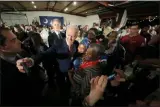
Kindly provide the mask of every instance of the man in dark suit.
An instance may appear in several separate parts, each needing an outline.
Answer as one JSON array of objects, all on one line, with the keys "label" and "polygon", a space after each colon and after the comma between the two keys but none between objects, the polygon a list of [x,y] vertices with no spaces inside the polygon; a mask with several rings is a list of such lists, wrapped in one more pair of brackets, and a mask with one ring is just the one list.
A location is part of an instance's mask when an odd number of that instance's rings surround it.
[{"label": "man in dark suit", "polygon": [[[41,75],[37,69],[34,69],[35,73],[33,77],[33,73],[30,75],[29,76],[25,74],[19,72],[16,66],[16,55],[21,53],[21,57],[22,55],[23,57],[22,52],[24,52],[26,57],[31,55],[26,55],[27,53],[22,49],[20,40],[18,40],[16,36],[10,29],[6,28],[0,28],[0,54],[1,70],[0,75],[1,81],[0,85],[1,91],[1,98],[0,98],[2,107],[3,106],[18,106],[35,105],[33,104],[37,105],[40,104],[41,101],[38,99],[42,96],[40,94],[42,93],[43,87],[44,86],[43,83],[44,83],[43,79],[37,79],[39,74]],[[34,66],[33,66],[34,68],[36,67]]]},{"label": "man in dark suit", "polygon": [[[49,43],[49,47],[51,47],[53,43],[55,44],[57,42],[58,39],[63,39],[65,37],[65,34],[60,31],[61,30],[61,23],[59,19],[53,19],[51,23],[52,24],[52,30],[49,32],[49,36],[48,36],[48,43]],[[54,42],[55,42],[55,43]]]},{"label": "man in dark suit", "polygon": [[77,50],[77,45],[76,47],[75,40],[77,36],[78,30],[79,29],[75,26],[68,26],[66,33],[66,38],[64,39],[58,39],[57,44],[53,44],[51,48],[50,47],[47,51],[40,54],[33,58],[29,58],[21,59],[17,61],[17,66],[19,70],[19,71],[24,73],[23,66],[20,64],[23,62],[30,64],[31,66],[37,63],[39,63],[44,60],[49,58],[54,60],[56,57],[56,59],[58,63],[58,67],[59,71],[57,73],[57,81],[60,91],[62,103],[60,104],[66,105],[64,106],[68,105],[68,101],[66,101],[70,98],[68,97],[69,91],[69,86],[68,71],[71,65],[70,66],[72,59],[73,55],[75,54]]},{"label": "man in dark suit", "polygon": [[[60,40],[64,38],[65,36],[65,34],[60,31],[61,29],[61,23],[59,19],[53,19],[51,23],[52,27],[51,31],[49,31],[48,41],[49,47],[52,47],[53,44],[58,44]],[[48,72],[47,72],[49,79],[49,86],[54,87],[53,83],[54,79],[54,76],[58,68],[57,67],[57,61],[56,60],[52,60],[53,62],[54,67],[54,71]]]}]

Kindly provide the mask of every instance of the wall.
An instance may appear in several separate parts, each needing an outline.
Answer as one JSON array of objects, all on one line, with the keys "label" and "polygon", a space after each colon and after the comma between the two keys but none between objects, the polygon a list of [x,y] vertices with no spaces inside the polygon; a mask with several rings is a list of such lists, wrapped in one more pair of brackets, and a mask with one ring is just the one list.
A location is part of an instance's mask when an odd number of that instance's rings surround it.
[{"label": "wall", "polygon": [[[64,17],[64,23],[66,22],[70,22],[70,24],[77,25],[89,25],[89,27],[93,27],[92,26],[94,22],[99,23],[99,16],[97,15],[93,15],[85,17],[78,16],[74,15],[65,14],[56,12],[48,11],[31,11],[29,12],[25,11],[27,12],[22,12],[20,13],[25,13],[27,16],[29,24],[31,24],[34,18],[35,19],[39,21],[39,16],[57,16]],[[9,14],[6,18],[4,15],[3,19],[8,19],[8,17],[12,17],[14,16],[15,18],[15,15],[10,14],[10,16]],[[17,19],[19,20],[19,18],[16,18],[20,16],[17,16],[15,19],[14,17],[14,19],[18,20]],[[10,11],[9,13],[11,13]],[[13,11],[12,13],[14,13]],[[17,22],[16,20],[15,22]]]},{"label": "wall", "polygon": [[92,16],[87,16],[85,19],[85,24],[90,26],[88,27],[91,28],[92,27],[94,22],[96,23],[100,23],[100,19],[98,15],[90,15]]},{"label": "wall", "polygon": [[74,24],[79,25],[83,24],[85,17],[83,17],[72,15],[65,14],[56,12],[46,11],[34,11],[30,12],[22,12],[25,13],[27,15],[29,23],[32,23],[32,21],[35,17],[39,22],[39,16],[59,16],[64,17],[64,22],[70,22],[70,24]]},{"label": "wall", "polygon": [[26,16],[21,14],[21,15],[19,14],[15,14],[11,13],[13,14],[6,13],[8,14],[4,13],[6,14],[3,13],[2,12],[1,17],[4,23],[5,22],[7,25],[12,26],[10,25],[21,24],[26,24],[24,25],[28,24],[28,20],[27,20]]}]

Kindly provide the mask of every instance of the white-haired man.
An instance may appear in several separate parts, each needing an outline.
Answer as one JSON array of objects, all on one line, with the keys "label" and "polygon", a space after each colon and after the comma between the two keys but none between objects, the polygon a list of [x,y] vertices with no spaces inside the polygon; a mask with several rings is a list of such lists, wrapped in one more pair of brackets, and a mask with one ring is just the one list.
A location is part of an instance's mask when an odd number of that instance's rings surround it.
[{"label": "white-haired man", "polygon": [[62,39],[65,37],[65,34],[61,32],[61,21],[58,19],[53,19],[51,23],[52,29],[49,33],[48,39],[49,47],[53,46],[51,45],[57,43],[57,40]]},{"label": "white-haired man", "polygon": [[63,102],[60,104],[64,104],[66,106],[68,103],[69,85],[68,74],[68,70],[70,67],[72,57],[77,50],[77,45],[76,47],[75,40],[77,36],[78,30],[79,29],[75,26],[71,25],[72,26],[68,26],[66,32],[66,38],[64,39],[60,39],[58,42],[58,44],[53,44],[52,47],[45,52],[42,53],[33,58],[27,58],[21,59],[17,61],[17,68],[18,68],[20,72],[25,73],[23,66],[21,64],[24,62],[28,64],[26,65],[30,64],[30,66],[31,66],[36,63],[40,63],[43,60],[47,58],[52,59],[53,57],[53,60],[56,59],[58,63],[57,66],[59,70],[58,69],[57,76],[57,82],[59,86],[60,90],[60,93],[62,97]]}]

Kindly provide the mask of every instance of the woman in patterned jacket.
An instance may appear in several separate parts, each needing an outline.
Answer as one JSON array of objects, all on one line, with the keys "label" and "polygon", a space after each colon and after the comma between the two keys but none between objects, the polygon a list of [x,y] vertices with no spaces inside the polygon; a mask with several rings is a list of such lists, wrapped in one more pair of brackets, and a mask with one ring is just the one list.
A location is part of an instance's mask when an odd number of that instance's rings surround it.
[{"label": "woman in patterned jacket", "polygon": [[78,71],[74,72],[72,80],[73,86],[74,84],[74,89],[72,90],[77,97],[78,95],[78,99],[83,99],[89,94],[90,90],[90,80],[95,77],[98,76],[100,76],[102,73],[102,65],[105,65],[107,61],[105,57],[101,57],[103,54],[105,50],[103,46],[98,44],[91,44],[89,48],[87,50],[83,58],[82,59],[82,64],[80,66]]}]

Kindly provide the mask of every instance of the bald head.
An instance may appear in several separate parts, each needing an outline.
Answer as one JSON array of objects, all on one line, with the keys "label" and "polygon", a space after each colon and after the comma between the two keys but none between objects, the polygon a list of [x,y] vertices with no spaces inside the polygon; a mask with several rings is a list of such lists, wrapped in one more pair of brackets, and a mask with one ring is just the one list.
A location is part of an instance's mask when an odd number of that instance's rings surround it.
[{"label": "bald head", "polygon": [[71,26],[67,26],[66,34],[66,38],[68,42],[72,42],[73,43],[77,37],[78,33],[78,27],[74,25],[69,25]]}]

